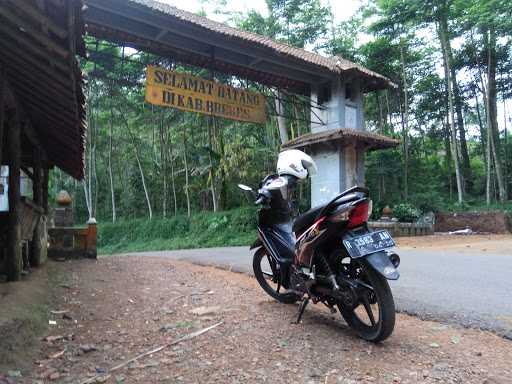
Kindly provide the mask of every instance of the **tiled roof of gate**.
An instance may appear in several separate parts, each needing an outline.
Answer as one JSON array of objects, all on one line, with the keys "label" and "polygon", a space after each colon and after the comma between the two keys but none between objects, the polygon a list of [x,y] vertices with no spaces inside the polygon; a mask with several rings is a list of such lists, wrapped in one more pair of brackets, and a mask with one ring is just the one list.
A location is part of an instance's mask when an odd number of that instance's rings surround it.
[{"label": "tiled roof of gate", "polygon": [[368,150],[393,148],[398,146],[400,142],[398,140],[382,135],[368,131],[345,128],[333,129],[315,133],[309,133],[288,141],[283,144],[283,148],[302,148],[311,146],[330,141],[338,141],[343,143],[356,141],[355,142],[363,144]]},{"label": "tiled roof of gate", "polygon": [[231,27],[225,24],[211,20],[205,17],[179,9],[175,7],[152,0],[129,0],[130,2],[144,6],[168,16],[171,16],[186,23],[190,23],[203,28],[213,33],[223,34],[226,37],[254,44],[271,50],[281,55],[288,57],[297,61],[312,65],[334,74],[338,74],[351,71],[357,72],[363,76],[372,79],[381,85],[374,89],[378,89],[396,86],[389,79],[358,64],[354,63],[339,56],[332,56],[328,57],[299,48],[278,42],[270,38],[250,32]]}]

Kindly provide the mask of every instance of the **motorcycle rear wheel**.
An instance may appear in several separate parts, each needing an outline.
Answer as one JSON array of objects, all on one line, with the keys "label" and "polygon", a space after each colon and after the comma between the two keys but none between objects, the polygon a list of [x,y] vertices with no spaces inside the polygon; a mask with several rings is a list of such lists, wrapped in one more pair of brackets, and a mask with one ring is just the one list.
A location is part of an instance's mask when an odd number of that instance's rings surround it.
[{"label": "motorcycle rear wheel", "polygon": [[380,274],[368,266],[364,266],[363,271],[365,279],[373,288],[373,292],[368,291],[359,296],[359,304],[354,308],[347,308],[342,305],[338,306],[341,314],[350,327],[362,338],[368,341],[377,343],[386,339],[392,334],[395,324],[395,306],[392,294],[387,280]]},{"label": "motorcycle rear wheel", "polygon": [[253,257],[253,270],[256,279],[264,291],[269,295],[280,302],[287,304],[292,304],[298,301],[299,297],[293,293],[281,293],[282,288],[281,277],[277,271],[277,267],[273,259],[269,256],[264,248],[259,248],[255,253]]}]

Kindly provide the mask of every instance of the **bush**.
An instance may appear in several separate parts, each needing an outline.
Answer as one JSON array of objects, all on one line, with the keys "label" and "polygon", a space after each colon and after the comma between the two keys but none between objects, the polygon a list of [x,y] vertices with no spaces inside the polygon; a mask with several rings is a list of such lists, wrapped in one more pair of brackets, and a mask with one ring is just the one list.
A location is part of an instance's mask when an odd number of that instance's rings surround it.
[{"label": "bush", "polygon": [[412,195],[410,199],[415,207],[416,207],[422,212],[438,212],[442,209],[444,205],[442,196],[438,192],[432,191],[428,191],[426,192],[416,193]]},{"label": "bush", "polygon": [[411,204],[407,203],[402,203],[397,205],[393,209],[393,216],[398,219],[399,222],[414,222],[420,217],[421,213],[416,207]]},{"label": "bush", "polygon": [[370,217],[370,220],[376,220],[380,219],[382,215],[382,211],[387,204],[383,201],[372,201],[373,205],[372,209],[372,213]]},{"label": "bush", "polygon": [[133,251],[148,251],[238,245],[248,245],[257,237],[256,226],[256,213],[254,208],[243,208],[219,213],[208,212],[198,213],[189,218],[185,216],[180,216],[165,218],[155,218],[151,221],[146,219],[123,220],[116,223],[99,223],[98,228],[98,247],[100,253],[105,254]]}]

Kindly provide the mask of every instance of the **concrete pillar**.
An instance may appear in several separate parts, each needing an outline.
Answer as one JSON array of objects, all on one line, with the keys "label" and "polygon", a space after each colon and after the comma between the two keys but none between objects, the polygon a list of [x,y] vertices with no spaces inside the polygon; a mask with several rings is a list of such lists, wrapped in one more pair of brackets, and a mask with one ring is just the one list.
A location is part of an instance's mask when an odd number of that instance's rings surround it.
[{"label": "concrete pillar", "polygon": [[345,175],[346,173],[345,185],[343,189],[347,189],[357,185],[358,184],[357,165],[357,153],[356,149],[354,145],[349,145],[344,148],[344,163],[343,165],[345,169]]},{"label": "concrete pillar", "polygon": [[[311,186],[311,203],[313,207],[327,202],[346,189],[358,185],[364,185],[364,148],[356,147],[357,143],[326,142],[313,147],[312,156],[318,166],[318,174],[312,177]],[[339,77],[329,83],[314,85],[311,91],[312,106],[311,111],[311,133],[318,133],[331,130],[347,128],[359,130],[365,130],[363,108],[363,93],[361,87],[361,79],[356,77],[350,79]]]}]

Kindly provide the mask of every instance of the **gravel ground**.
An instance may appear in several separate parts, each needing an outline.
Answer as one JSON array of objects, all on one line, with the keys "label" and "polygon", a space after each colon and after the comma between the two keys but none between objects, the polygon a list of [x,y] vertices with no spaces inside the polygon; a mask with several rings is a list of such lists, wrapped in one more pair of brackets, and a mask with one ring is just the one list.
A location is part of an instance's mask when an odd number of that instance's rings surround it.
[{"label": "gravel ground", "polygon": [[[341,383],[464,383],[495,384],[512,383],[512,342],[486,332],[449,326],[399,314],[393,336],[379,346],[358,339],[337,314],[333,315],[319,306],[309,306],[300,325],[290,324],[296,315],[297,306],[276,303],[261,290],[254,279],[245,275],[163,258],[126,256],[102,258],[98,261],[82,260],[51,265],[66,277],[68,281],[55,287],[56,299],[53,305],[55,325],[51,326],[47,341],[43,341],[33,371],[11,380],[17,383],[80,383],[98,374],[104,375],[95,382],[122,383]],[[132,357],[220,321],[221,325],[200,336],[162,350],[108,374],[110,368]],[[10,382],[4,376],[0,375],[0,384]]]}]

